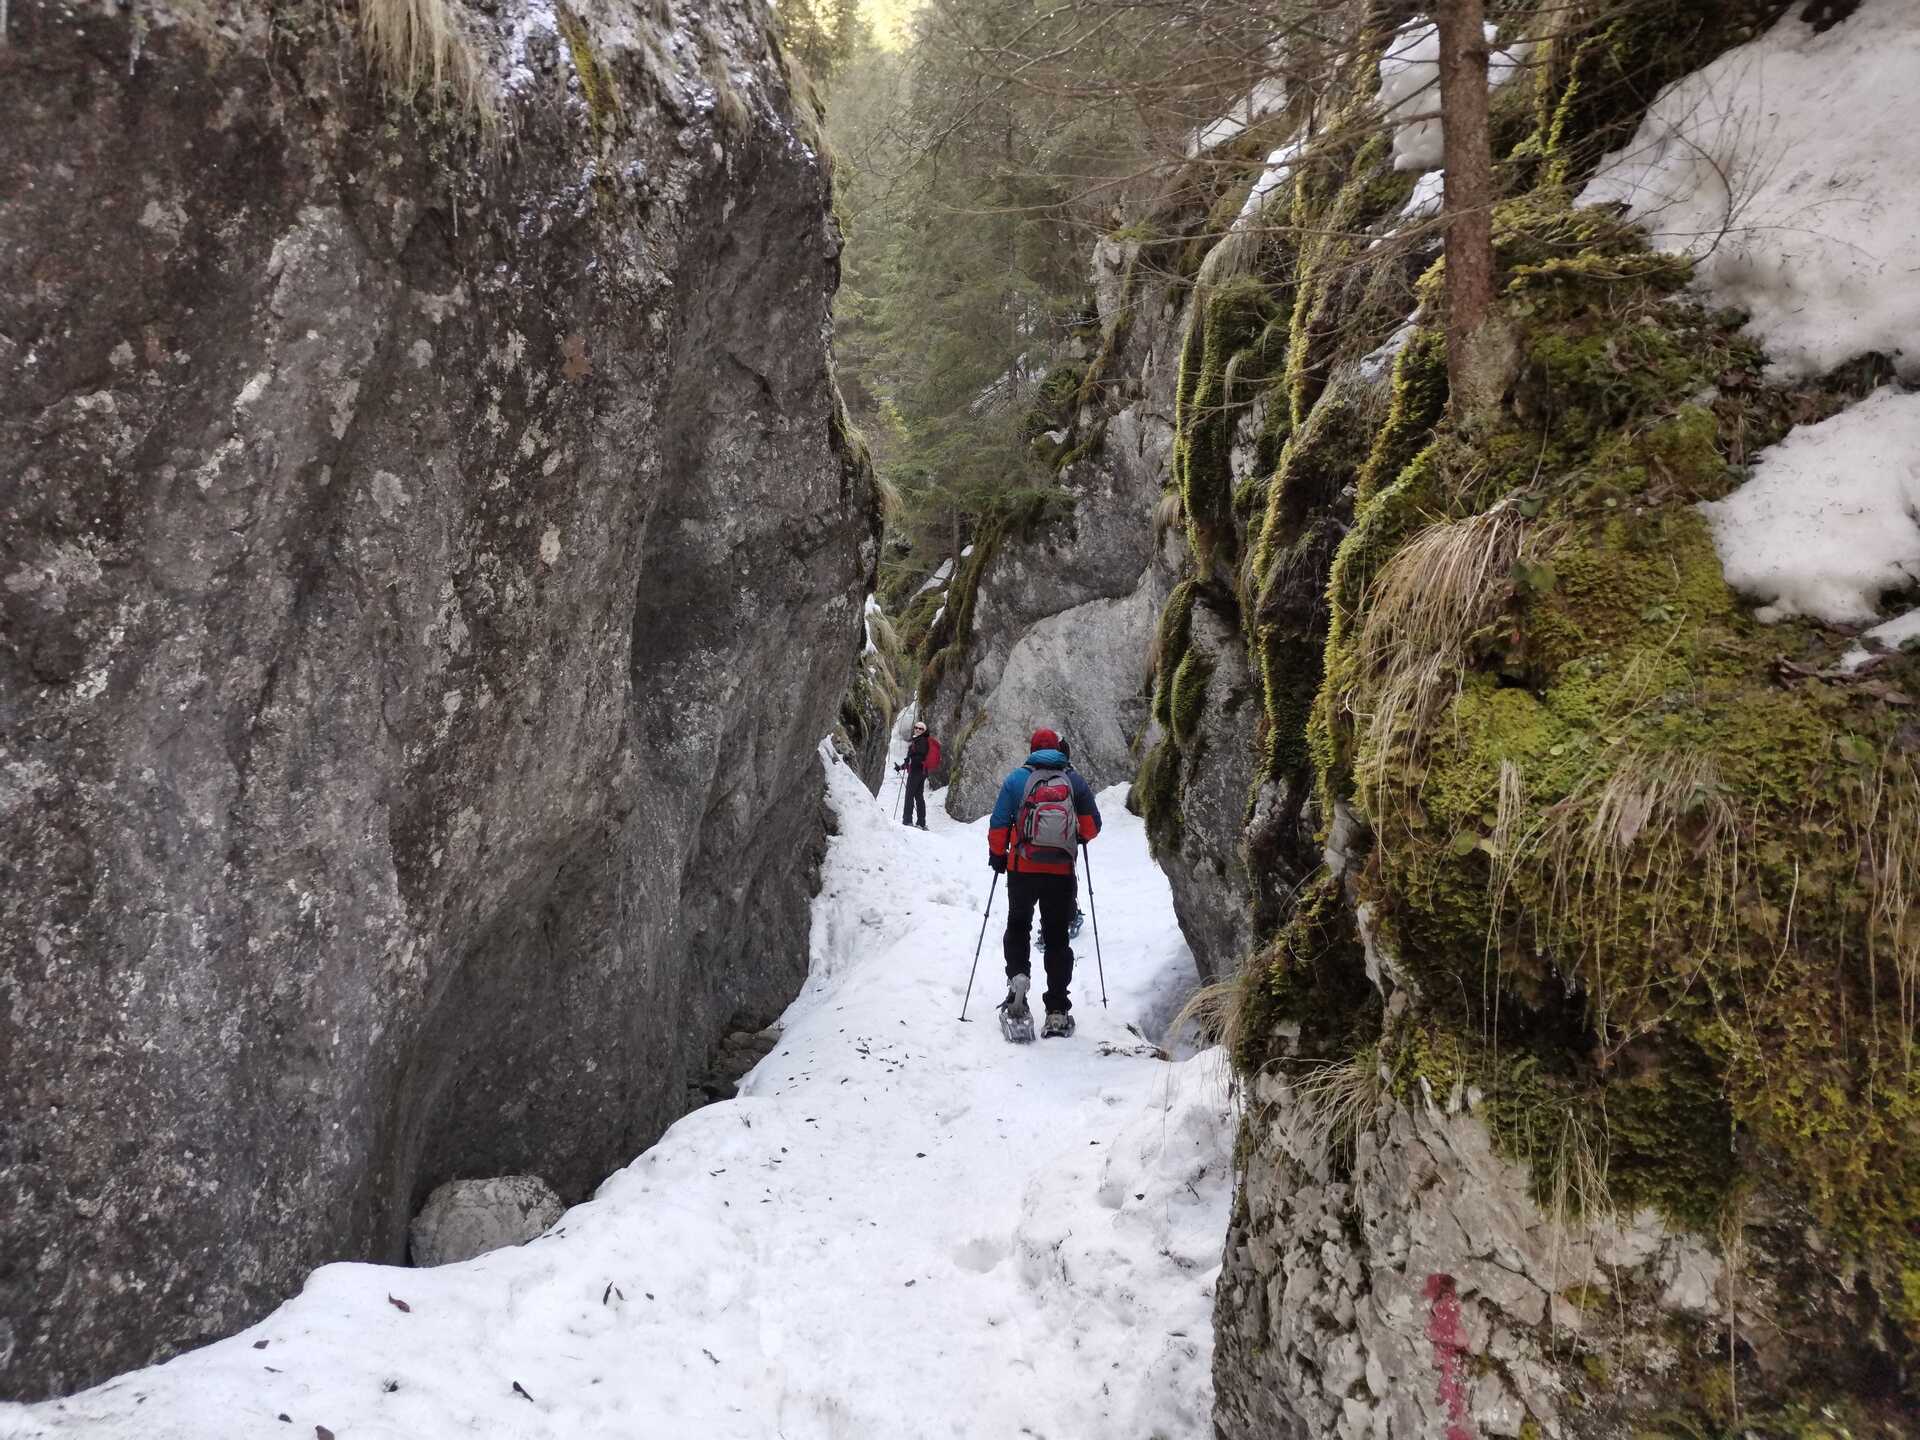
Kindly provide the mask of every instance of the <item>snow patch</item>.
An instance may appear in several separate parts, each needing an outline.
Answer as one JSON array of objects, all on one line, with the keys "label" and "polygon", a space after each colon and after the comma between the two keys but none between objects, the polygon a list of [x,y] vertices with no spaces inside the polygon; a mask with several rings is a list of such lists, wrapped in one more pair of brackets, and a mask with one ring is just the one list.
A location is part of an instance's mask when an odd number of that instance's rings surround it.
[{"label": "snow patch", "polygon": [[946,583],[951,577],[953,570],[953,561],[948,559],[943,561],[915,592],[916,597]]},{"label": "snow patch", "polygon": [[[1380,86],[1376,101],[1394,127],[1394,170],[1435,172],[1445,161],[1438,78],[1438,25],[1419,16],[1401,27],[1378,63]],[[1494,46],[1497,28],[1489,22],[1483,29],[1490,51],[1488,84],[1491,91],[1508,82],[1526,61],[1528,46],[1505,51]]]},{"label": "snow patch", "polygon": [[[1913,642],[1920,642],[1920,607],[1863,632],[1861,640],[1873,642],[1883,651],[1898,651]],[[1873,659],[1876,652],[1863,644],[1850,649],[1842,658],[1839,665],[1849,671],[1857,670]]]},{"label": "snow patch", "polygon": [[1437,214],[1441,211],[1444,194],[1444,170],[1431,170],[1422,174],[1416,182],[1412,193],[1400,212],[1402,217],[1409,220],[1418,220]]},{"label": "snow patch", "polygon": [[[1749,479],[1724,500],[1702,503],[1730,586],[1763,602],[1755,617],[1767,623],[1803,614],[1829,623],[1854,624],[1875,621],[1880,595],[1920,582],[1920,395],[1885,387],[1850,409],[1817,424],[1797,428],[1759,455]],[[1915,622],[1911,613],[1892,624],[1906,628]]]},{"label": "snow patch", "polygon": [[1287,102],[1287,90],[1283,79],[1275,75],[1256,82],[1249,94],[1240,100],[1224,115],[1190,135],[1187,151],[1189,158],[1197,157],[1234,138],[1256,121],[1284,109]]},{"label": "snow patch", "polygon": [[1283,145],[1268,154],[1261,174],[1254,184],[1231,228],[1239,228],[1258,213],[1269,195],[1285,182],[1303,142],[1296,141]]},{"label": "snow patch", "polygon": [[1663,90],[1629,145],[1606,160],[1577,203],[1622,203],[1659,249],[1695,257],[1695,282],[1713,301],[1748,312],[1748,332],[1769,351],[1776,374],[1809,377],[1871,350],[1893,355],[1903,379],[1920,382],[1920,188],[1913,183],[1914,138],[1920,129],[1920,36],[1911,0],[1866,0],[1849,19],[1819,34],[1793,8],[1766,33]]}]

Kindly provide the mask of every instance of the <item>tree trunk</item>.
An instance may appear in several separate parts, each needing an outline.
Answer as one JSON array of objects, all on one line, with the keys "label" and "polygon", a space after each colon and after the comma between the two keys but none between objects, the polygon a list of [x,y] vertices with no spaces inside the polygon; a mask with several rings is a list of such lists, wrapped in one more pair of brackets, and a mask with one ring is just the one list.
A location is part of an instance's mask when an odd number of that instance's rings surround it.
[{"label": "tree trunk", "polygon": [[1475,340],[1489,314],[1493,293],[1491,214],[1493,200],[1488,109],[1488,49],[1484,35],[1484,0],[1440,0],[1436,10],[1439,47],[1439,85],[1444,137],[1448,369],[1452,393],[1463,398],[1474,388],[1470,379]]}]

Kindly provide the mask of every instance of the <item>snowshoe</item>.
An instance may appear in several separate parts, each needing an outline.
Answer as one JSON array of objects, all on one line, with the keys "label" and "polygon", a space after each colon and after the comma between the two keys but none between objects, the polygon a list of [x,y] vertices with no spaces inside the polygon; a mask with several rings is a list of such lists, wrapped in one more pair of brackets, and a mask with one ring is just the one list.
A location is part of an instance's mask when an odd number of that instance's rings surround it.
[{"label": "snowshoe", "polygon": [[1066,1038],[1071,1036],[1075,1029],[1074,1018],[1070,1012],[1049,1012],[1046,1017],[1042,1031],[1042,1038]]},{"label": "snowshoe", "polygon": [[1010,977],[1008,994],[998,1008],[1000,1024],[1004,1038],[1012,1043],[1031,1043],[1035,1038],[1035,1029],[1032,1014],[1026,998],[1031,978],[1023,973]]},{"label": "snowshoe", "polygon": [[1075,913],[1068,929],[1068,936],[1070,940],[1078,937],[1081,932],[1085,919],[1084,911],[1076,907]]}]

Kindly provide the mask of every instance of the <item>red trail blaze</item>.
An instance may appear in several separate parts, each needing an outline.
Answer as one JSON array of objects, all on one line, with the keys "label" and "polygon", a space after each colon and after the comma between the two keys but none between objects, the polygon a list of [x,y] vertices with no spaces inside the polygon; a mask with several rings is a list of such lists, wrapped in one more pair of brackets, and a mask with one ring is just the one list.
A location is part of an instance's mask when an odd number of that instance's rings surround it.
[{"label": "red trail blaze", "polygon": [[1467,1390],[1460,1360],[1468,1348],[1462,1332],[1462,1311],[1453,1276],[1443,1273],[1432,1273],[1425,1280],[1424,1295],[1430,1307],[1426,1333],[1433,1347],[1433,1361],[1439,1376],[1435,1398],[1445,1407],[1448,1419],[1445,1440],[1474,1440],[1474,1433],[1468,1421]]}]

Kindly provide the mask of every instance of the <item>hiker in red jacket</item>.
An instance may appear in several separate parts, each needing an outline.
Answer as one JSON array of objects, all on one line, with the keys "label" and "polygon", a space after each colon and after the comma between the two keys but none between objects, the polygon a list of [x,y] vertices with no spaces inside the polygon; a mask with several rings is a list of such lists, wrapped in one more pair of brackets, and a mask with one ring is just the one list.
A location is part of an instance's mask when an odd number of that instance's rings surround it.
[{"label": "hiker in red jacket", "polygon": [[1048,986],[1042,997],[1046,1012],[1043,1037],[1065,1037],[1074,1032],[1069,991],[1074,959],[1068,935],[1076,909],[1078,848],[1099,834],[1102,822],[1091,789],[1058,748],[1059,736],[1050,728],[1041,728],[1031,734],[1029,758],[1003,782],[989,823],[989,863],[994,870],[1006,874],[1009,910],[1003,946],[1010,991],[1002,1006],[1014,1030],[1024,1027],[1022,1038],[1031,1038],[1031,1019],[1025,998],[1030,986],[1031,929],[1036,904],[1040,910],[1044,962]]},{"label": "hiker in red jacket", "polygon": [[924,791],[928,771],[937,763],[937,745],[924,722],[916,721],[912,728],[912,737],[904,760],[893,768],[897,771],[906,770],[906,787],[902,821],[906,825],[915,825],[923,831],[927,829],[925,796]]}]

